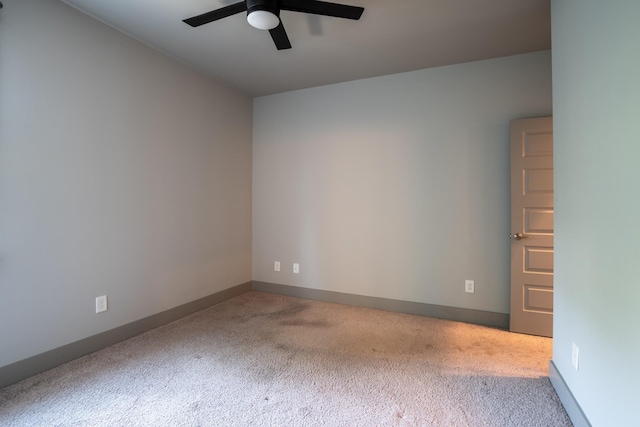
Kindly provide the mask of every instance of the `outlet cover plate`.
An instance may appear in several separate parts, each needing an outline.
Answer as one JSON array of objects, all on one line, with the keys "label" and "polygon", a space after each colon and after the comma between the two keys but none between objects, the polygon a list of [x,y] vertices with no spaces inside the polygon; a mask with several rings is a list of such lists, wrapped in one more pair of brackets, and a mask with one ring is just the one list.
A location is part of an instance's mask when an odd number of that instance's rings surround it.
[{"label": "outlet cover plate", "polygon": [[108,296],[105,295],[98,297],[96,299],[96,313],[104,312],[107,311],[107,297]]},{"label": "outlet cover plate", "polygon": [[475,289],[474,280],[465,280],[465,292],[468,293],[474,293],[475,291]]}]

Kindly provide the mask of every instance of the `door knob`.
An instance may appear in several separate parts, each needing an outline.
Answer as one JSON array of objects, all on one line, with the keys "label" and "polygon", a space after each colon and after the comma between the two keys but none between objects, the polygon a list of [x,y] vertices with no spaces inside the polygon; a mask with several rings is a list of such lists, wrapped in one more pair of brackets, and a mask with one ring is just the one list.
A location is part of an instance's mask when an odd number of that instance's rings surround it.
[{"label": "door knob", "polygon": [[510,238],[513,239],[517,240],[521,240],[524,238],[531,238],[531,237],[522,233],[512,233],[514,234],[510,234]]}]

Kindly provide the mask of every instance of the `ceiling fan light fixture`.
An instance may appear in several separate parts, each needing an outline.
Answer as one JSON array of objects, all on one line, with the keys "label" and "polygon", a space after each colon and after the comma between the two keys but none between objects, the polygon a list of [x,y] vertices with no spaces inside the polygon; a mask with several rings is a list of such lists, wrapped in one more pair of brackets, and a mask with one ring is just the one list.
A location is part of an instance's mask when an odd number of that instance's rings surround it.
[{"label": "ceiling fan light fixture", "polygon": [[262,30],[270,30],[275,28],[279,25],[280,21],[278,16],[271,12],[266,10],[255,10],[247,14],[247,20],[249,24],[255,28]]}]

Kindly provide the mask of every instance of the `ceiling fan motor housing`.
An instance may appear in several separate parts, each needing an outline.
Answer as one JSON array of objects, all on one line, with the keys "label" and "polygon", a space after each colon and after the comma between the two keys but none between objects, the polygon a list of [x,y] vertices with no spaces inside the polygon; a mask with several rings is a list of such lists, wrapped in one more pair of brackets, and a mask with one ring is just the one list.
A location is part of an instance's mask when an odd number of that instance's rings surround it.
[{"label": "ceiling fan motor housing", "polygon": [[247,10],[248,15],[256,11],[260,10],[264,10],[272,13],[277,16],[279,16],[280,10],[280,0],[246,0]]}]

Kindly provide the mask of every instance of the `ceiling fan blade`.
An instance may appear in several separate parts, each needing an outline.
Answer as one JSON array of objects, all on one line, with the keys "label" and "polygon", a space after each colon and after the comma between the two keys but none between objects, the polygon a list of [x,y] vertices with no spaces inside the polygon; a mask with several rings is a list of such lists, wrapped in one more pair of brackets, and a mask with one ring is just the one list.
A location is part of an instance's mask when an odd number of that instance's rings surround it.
[{"label": "ceiling fan blade", "polygon": [[359,20],[365,8],[314,0],[282,0],[281,6],[281,10],[286,10],[313,14],[329,16],[357,20]]},{"label": "ceiling fan blade", "polygon": [[190,18],[184,20],[182,21],[186,23],[193,27],[197,27],[235,14],[242,12],[247,10],[246,1],[241,2],[230,5]]},{"label": "ceiling fan blade", "polygon": [[278,50],[290,49],[291,45],[289,39],[281,21],[276,28],[269,30],[271,36]]}]

